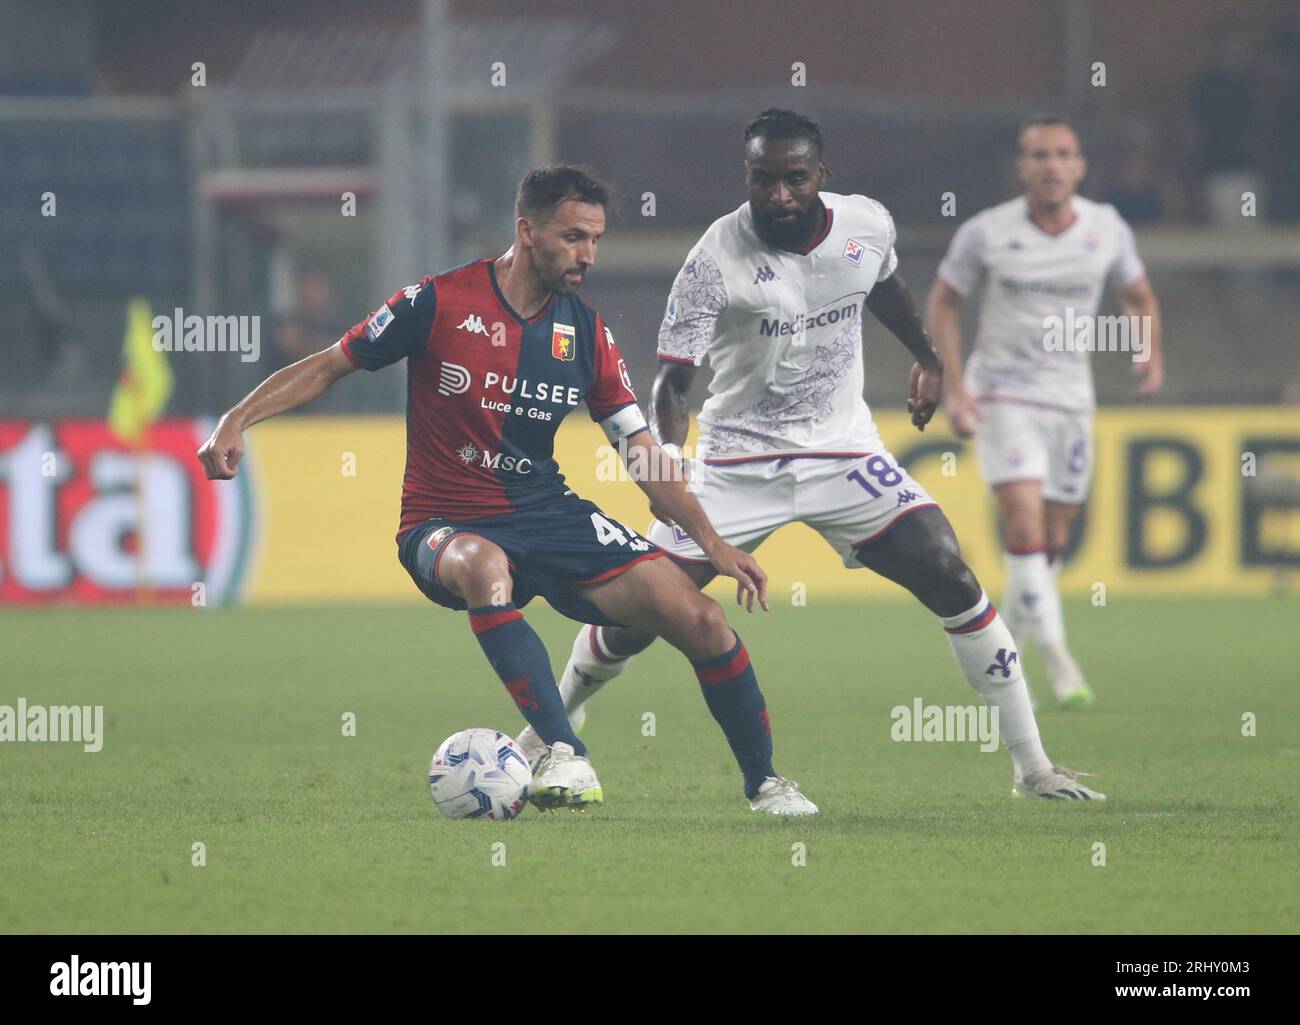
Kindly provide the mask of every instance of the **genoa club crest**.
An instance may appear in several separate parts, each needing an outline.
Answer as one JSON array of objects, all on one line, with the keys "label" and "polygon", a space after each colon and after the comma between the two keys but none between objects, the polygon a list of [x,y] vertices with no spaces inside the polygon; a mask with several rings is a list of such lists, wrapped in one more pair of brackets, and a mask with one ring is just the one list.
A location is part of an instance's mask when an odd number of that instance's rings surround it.
[{"label": "genoa club crest", "polygon": [[564,361],[573,361],[575,357],[575,330],[573,326],[553,322],[552,351],[553,358]]}]

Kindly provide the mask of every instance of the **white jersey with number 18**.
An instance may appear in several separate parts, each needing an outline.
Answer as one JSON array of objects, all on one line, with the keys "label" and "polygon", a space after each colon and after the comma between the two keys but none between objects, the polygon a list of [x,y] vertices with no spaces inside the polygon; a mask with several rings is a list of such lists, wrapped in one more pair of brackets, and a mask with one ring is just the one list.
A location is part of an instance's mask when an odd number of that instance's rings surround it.
[{"label": "white jersey with number 18", "polygon": [[690,254],[674,283],[658,338],[659,360],[699,366],[707,354],[714,374],[700,418],[699,456],[713,462],[735,462],[789,455],[827,454],[864,455],[883,448],[863,394],[862,324],[867,294],[896,270],[895,227],[885,207],[866,196],[819,193],[828,215],[823,229],[803,253],[770,248],[756,235],[749,203],[713,223]]}]

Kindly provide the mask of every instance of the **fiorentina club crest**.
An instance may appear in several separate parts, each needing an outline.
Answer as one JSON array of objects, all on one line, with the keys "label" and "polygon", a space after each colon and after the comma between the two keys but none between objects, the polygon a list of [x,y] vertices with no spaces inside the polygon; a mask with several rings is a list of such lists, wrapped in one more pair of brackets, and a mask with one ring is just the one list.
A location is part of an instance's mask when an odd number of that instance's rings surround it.
[{"label": "fiorentina club crest", "polygon": [[849,239],[842,254],[845,259],[856,266],[860,265],[864,252],[864,247],[859,243],[853,239]]},{"label": "fiorentina club crest", "polygon": [[573,326],[553,322],[552,351],[553,358],[564,361],[573,361],[575,357],[575,330]]}]

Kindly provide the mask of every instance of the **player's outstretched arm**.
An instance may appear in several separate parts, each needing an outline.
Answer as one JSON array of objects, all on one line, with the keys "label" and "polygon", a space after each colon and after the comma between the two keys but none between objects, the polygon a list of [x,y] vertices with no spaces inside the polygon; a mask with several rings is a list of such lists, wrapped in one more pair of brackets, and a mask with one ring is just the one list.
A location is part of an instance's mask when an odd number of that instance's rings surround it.
[{"label": "player's outstretched arm", "polygon": [[1127,317],[1139,316],[1140,329],[1148,347],[1143,360],[1134,360],[1133,373],[1141,379],[1137,392],[1137,397],[1145,397],[1156,393],[1163,386],[1164,376],[1161,317],[1158,301],[1148,279],[1144,276],[1124,289],[1119,294],[1123,311]]},{"label": "player's outstretched arm", "polygon": [[687,489],[678,459],[664,450],[654,439],[650,431],[644,430],[628,439],[626,460],[629,471],[650,500],[652,508],[660,511],[693,538],[719,573],[737,580],[737,602],[752,612],[755,597],[765,612],[769,608],[766,597],[767,576],[751,555],[725,542],[715,531],[695,496]]},{"label": "player's outstretched arm", "polygon": [[243,454],[243,431],[254,424],[309,402],[323,393],[336,380],[354,371],[357,367],[344,355],[340,342],[272,374],[222,417],[213,432],[197,453],[208,479],[231,479],[238,474],[237,465]]},{"label": "player's outstretched arm", "polygon": [[910,374],[907,407],[914,425],[923,430],[932,417],[940,402],[944,373],[944,363],[932,344],[919,316],[909,289],[899,273],[895,273],[876,284],[868,296],[866,305],[876,317],[913,355],[916,361]]},{"label": "player's outstretched arm", "polygon": [[944,404],[954,433],[963,438],[972,436],[979,417],[978,404],[964,386],[962,375],[962,346],[959,313],[963,298],[962,294],[941,278],[936,277],[926,302],[925,321],[945,368],[943,395]]}]

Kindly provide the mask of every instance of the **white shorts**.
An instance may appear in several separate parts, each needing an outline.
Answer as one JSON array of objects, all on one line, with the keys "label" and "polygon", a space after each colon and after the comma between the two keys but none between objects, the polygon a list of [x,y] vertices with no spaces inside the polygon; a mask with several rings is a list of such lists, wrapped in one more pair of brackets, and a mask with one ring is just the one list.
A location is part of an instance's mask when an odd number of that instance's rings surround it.
[{"label": "white shorts", "polygon": [[[777,458],[721,465],[692,460],[689,484],[719,535],[727,542],[750,553],[778,528],[799,521],[820,533],[850,569],[862,567],[855,557],[857,549],[885,534],[899,518],[916,509],[937,506],[936,502],[885,450],[872,455],[846,458],[805,456]],[[655,521],[645,535],[677,561],[707,563],[702,550],[681,528]]]},{"label": "white shorts", "polygon": [[1002,400],[986,400],[980,404],[980,418],[974,435],[975,447],[985,481],[990,487],[1011,482],[1032,480],[1041,481],[1043,498],[1050,501],[1076,504],[1085,501],[1091,480],[1093,460],[1092,414]]}]

